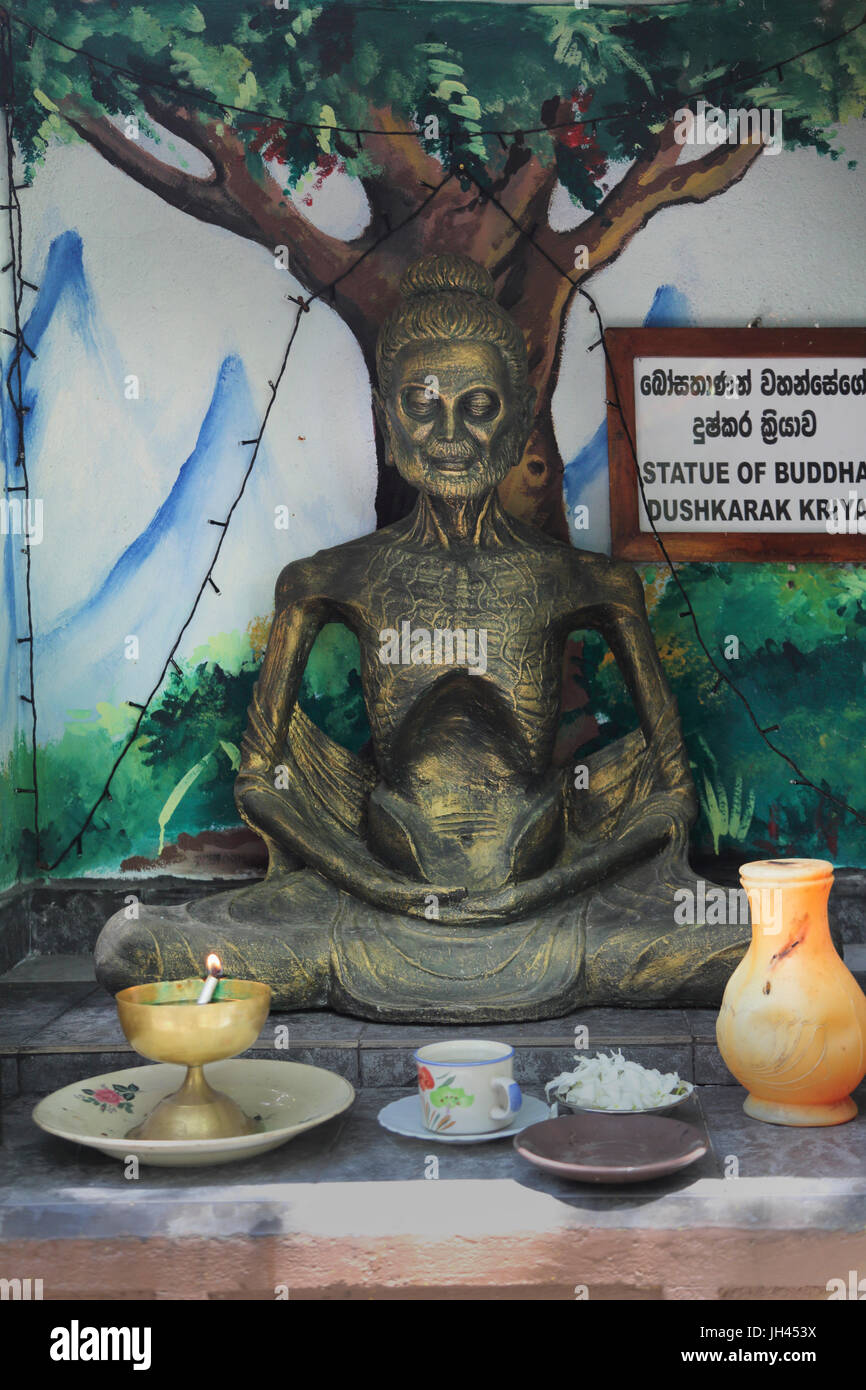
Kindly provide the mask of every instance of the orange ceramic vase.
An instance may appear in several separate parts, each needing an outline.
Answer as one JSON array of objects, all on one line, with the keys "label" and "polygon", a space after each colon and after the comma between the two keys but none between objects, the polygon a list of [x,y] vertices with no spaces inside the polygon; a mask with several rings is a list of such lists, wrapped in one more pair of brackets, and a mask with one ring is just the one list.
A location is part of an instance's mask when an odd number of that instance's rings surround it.
[{"label": "orange ceramic vase", "polygon": [[718,1046],[729,1071],[750,1091],[743,1108],[749,1116],[773,1123],[800,1126],[834,1125],[854,1118],[858,1109],[850,1094],[866,1073],[866,997],[834,947],[829,930],[827,903],[833,880],[833,866],[825,860],[783,859],[745,864],[740,871],[751,909],[752,937],[748,951],[728,982],[716,1027]]}]

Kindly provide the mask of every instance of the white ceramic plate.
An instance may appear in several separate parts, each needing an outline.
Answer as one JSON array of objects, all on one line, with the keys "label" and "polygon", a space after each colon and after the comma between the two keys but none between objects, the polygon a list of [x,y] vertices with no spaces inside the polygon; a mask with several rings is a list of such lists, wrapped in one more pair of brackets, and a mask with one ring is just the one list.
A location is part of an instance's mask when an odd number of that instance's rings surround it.
[{"label": "white ceramic plate", "polygon": [[509,1127],[486,1133],[450,1135],[446,1133],[430,1131],[423,1125],[419,1097],[415,1094],[390,1103],[378,1113],[379,1123],[389,1131],[403,1136],[450,1144],[473,1144],[497,1140],[518,1134],[527,1127],[550,1117],[549,1107],[542,1101],[525,1095],[518,1115]]},{"label": "white ceramic plate", "polygon": [[627,1115],[663,1115],[668,1113],[691,1098],[694,1094],[694,1086],[688,1082],[689,1088],[684,1094],[659,1106],[631,1110],[618,1110],[607,1108],[583,1106],[557,1097],[551,1099],[566,1111],[577,1114],[585,1113],[590,1114]]},{"label": "white ceramic plate", "polygon": [[356,1096],[352,1085],[336,1073],[317,1067],[285,1061],[242,1058],[209,1063],[204,1070],[211,1085],[233,1098],[251,1117],[261,1117],[262,1130],[251,1135],[205,1140],[143,1140],[124,1137],[151,1112],[160,1101],[181,1086],[186,1071],[182,1066],[166,1064],[145,1065],[111,1071],[79,1081],[44,1098],[33,1111],[33,1120],[46,1132],[122,1159],[134,1154],[141,1163],[163,1166],[199,1166],[235,1161],[272,1150],[302,1132],[326,1122],[349,1107]]}]

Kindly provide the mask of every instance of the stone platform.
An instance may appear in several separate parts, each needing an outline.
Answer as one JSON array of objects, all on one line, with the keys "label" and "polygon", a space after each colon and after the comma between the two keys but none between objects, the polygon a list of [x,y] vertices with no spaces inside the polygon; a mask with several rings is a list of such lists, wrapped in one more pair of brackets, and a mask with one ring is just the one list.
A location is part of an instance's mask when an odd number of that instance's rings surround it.
[{"label": "stone platform", "polygon": [[[675,1071],[699,1085],[736,1085],[715,1047],[715,1010],[590,1008],[558,1019],[478,1028],[414,1026],[356,1020],[326,1011],[269,1015],[258,1040],[247,1055],[292,1060],[326,1067],[344,1076],[356,1087],[412,1086],[416,1078],[411,1053],[420,1042],[460,1036],[502,1037],[516,1046],[516,1077],[526,1086],[538,1086],[573,1065],[576,1028],[587,1028],[589,1051],[619,1048],[645,1066]],[[9,1101],[20,1094],[44,1094],[97,1071],[132,1065],[137,1057],[122,1034],[113,1000],[95,983],[91,955],[31,956],[0,976],[0,1095]],[[861,984],[866,986],[866,945],[846,945],[844,957]]]},{"label": "stone platform", "polygon": [[[320,1013],[271,1016],[250,1055],[314,1063],[342,1073],[359,1091],[347,1114],[256,1160],[210,1169],[143,1169],[132,1181],[117,1161],[44,1135],[29,1118],[39,1094],[134,1062],[110,1000],[94,984],[88,956],[26,960],[0,979],[0,1052],[5,1097],[0,1116],[0,1278],[44,1278],[46,1298],[363,1298],[710,1299],[827,1298],[827,1280],[866,1272],[866,1115],[832,1130],[801,1130],[762,1125],[742,1114],[742,1095],[715,1050],[712,1011],[590,1009],[564,1019],[508,1027],[504,1035],[516,1045],[516,1072],[527,1093],[542,1097],[544,1082],[573,1062],[575,1026],[587,1026],[590,1050],[621,1046],[627,1056],[698,1082],[696,1096],[678,1113],[704,1131],[710,1152],[688,1171],[658,1183],[605,1188],[567,1183],[527,1165],[507,1139],[467,1148],[407,1139],[384,1132],[375,1119],[381,1107],[413,1087],[412,1047],[462,1030],[379,1025]],[[276,1029],[288,1027],[288,1047],[275,1047]]]},{"label": "stone platform", "polygon": [[[522,1083],[539,1085],[573,1065],[576,1028],[587,1027],[590,1050],[621,1047],[645,1066],[678,1071],[684,1078],[710,1084],[733,1083],[715,1047],[715,1012],[710,1010],[629,1010],[597,1008],[542,1022],[468,1028],[376,1024],[321,1011],[269,1015],[258,1041],[246,1055],[306,1062],[335,1070],[358,1087],[411,1086],[416,1078],[411,1053],[420,1042],[460,1036],[503,1036],[516,1047],[516,1075]],[[102,1070],[132,1065],[137,1061],[120,1028],[113,999],[95,984],[90,956],[31,958],[0,977],[0,1063],[3,1095],[9,1100],[20,1093],[43,1094]]]}]

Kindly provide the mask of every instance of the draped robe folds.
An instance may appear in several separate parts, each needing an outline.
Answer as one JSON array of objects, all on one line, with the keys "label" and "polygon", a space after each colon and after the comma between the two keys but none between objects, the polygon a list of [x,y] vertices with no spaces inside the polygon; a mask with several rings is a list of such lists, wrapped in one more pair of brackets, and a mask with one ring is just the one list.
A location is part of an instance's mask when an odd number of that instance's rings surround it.
[{"label": "draped robe folds", "polygon": [[272,793],[277,767],[298,842],[312,847],[307,864],[277,857],[265,882],[177,907],[142,910],[141,920],[124,923],[122,911],[109,924],[97,954],[100,979],[113,991],[133,982],[198,974],[207,951],[217,950],[230,977],[266,979],[274,992],[274,1009],[332,1008],[360,1017],[398,1022],[489,1022],[553,1017],[590,1003],[645,1006],[716,1001],[748,943],[748,926],[677,925],[675,906],[684,889],[698,895],[698,881],[687,866],[688,818],[677,790],[684,771],[678,717],[671,699],[647,742],[639,729],[587,759],[592,795],[578,800],[565,769],[558,776],[565,834],[553,870],[565,888],[571,868],[585,856],[588,841],[618,836],[653,791],[669,817],[669,832],[658,847],[615,877],[536,905],[531,915],[508,921],[508,913],[473,915],[473,895],[462,898],[460,921],[441,921],[419,882],[423,916],[389,911],[340,886],[315,867],[315,846],[323,847],[331,819],[357,840],[358,856],[366,854],[367,807],[379,779],[373,760],[336,745],[296,704],[284,747],[278,747],[254,697],[248,729],[248,773]]}]

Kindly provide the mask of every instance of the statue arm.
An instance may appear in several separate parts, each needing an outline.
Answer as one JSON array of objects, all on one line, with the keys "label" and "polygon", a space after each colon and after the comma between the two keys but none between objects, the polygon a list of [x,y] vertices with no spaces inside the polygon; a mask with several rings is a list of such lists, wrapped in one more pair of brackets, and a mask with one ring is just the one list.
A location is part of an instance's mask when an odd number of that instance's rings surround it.
[{"label": "statue arm", "polygon": [[235,783],[235,800],[241,814],[254,829],[259,828],[250,815],[249,798],[255,792],[275,793],[275,768],[285,761],[288,728],[306,663],[314,641],[327,616],[324,602],[311,596],[300,567],[291,564],[281,574],[276,585],[275,612],[263,662],[248,711],[248,722],[242,743],[240,771]]},{"label": "statue arm", "polygon": [[339,887],[374,906],[423,918],[428,915],[432,900],[441,905],[457,904],[468,897],[465,887],[410,880],[374,859],[361,840],[327,817],[312,825],[308,817],[293,803],[288,794],[278,791],[268,782],[250,786],[245,801],[245,817],[250,825],[268,840],[292,850],[307,867],[317,870]]},{"label": "statue arm", "polygon": [[601,604],[600,630],[608,642],[629,690],[649,752],[648,771],[652,773],[652,783],[636,809],[643,815],[648,814],[655,802],[660,807],[677,802],[688,825],[698,812],[687,755],[674,700],[664,673],[649,623],[640,577],[630,565],[615,565],[613,579],[614,601]]}]

